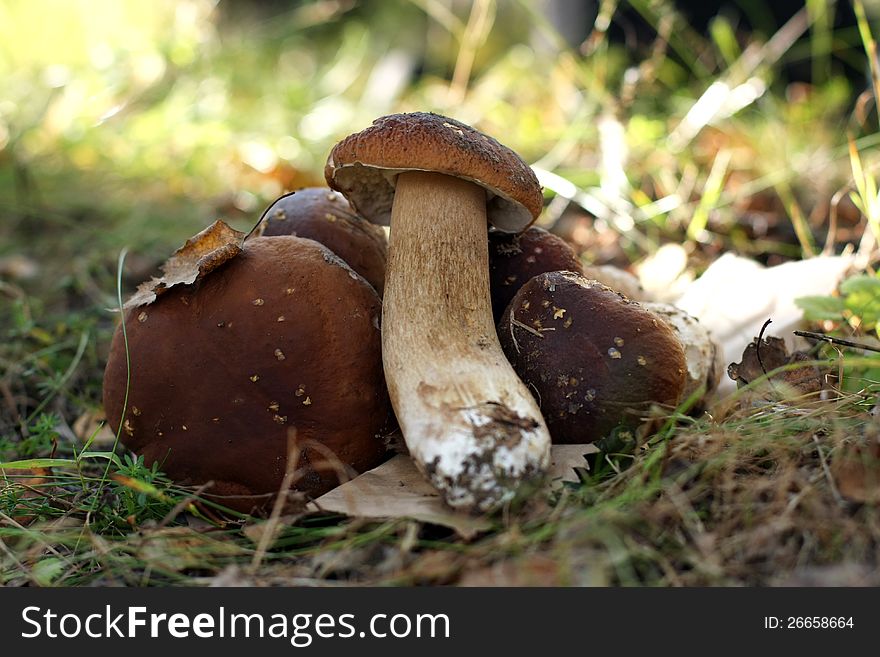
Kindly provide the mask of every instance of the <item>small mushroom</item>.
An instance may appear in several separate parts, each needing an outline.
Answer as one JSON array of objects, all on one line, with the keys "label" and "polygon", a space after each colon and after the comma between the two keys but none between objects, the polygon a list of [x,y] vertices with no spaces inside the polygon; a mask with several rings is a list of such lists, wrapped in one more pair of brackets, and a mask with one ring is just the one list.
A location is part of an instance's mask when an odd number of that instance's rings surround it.
[{"label": "small mushroom", "polygon": [[645,300],[647,295],[636,277],[628,272],[610,265],[583,265],[572,247],[564,239],[537,226],[532,226],[517,235],[493,230],[489,235],[489,263],[493,314],[497,322],[520,287],[536,275],[553,271],[569,271],[580,274],[591,280],[596,280],[633,300]]},{"label": "small mushroom", "polygon": [[435,114],[413,113],[382,117],[362,132],[349,136],[333,148],[324,171],[328,184],[346,195],[355,210],[370,221],[391,225],[383,311],[383,359],[390,395],[406,444],[414,461],[451,506],[471,510],[490,510],[510,499],[525,481],[543,472],[549,465],[550,438],[537,404],[504,357],[495,332],[489,292],[487,220],[504,231],[521,231],[534,221],[542,206],[542,191],[531,169],[514,152],[464,123]]},{"label": "small mushroom", "polygon": [[360,472],[380,464],[385,450],[380,435],[391,415],[381,366],[379,317],[382,304],[373,288],[327,248],[311,240],[289,236],[249,238],[240,253],[190,285],[168,287],[148,305],[131,307],[125,317],[132,380],[126,392],[126,347],[121,329],[114,336],[104,378],[104,407],[112,427],[121,429],[121,440],[150,464],[156,462],[175,481],[193,486],[213,482],[206,492],[230,507],[246,512],[267,502],[279,488],[287,468],[289,430],[294,429],[301,449],[293,488],[316,496],[338,484],[337,471]]},{"label": "small mushroom", "polygon": [[498,321],[509,303],[520,287],[533,277],[541,273],[564,270],[582,274],[582,266],[572,247],[563,239],[539,227],[532,226],[523,232],[515,234],[494,231],[489,234],[489,261],[492,304],[494,319]]},{"label": "small mushroom", "polygon": [[384,278],[387,255],[387,239],[383,230],[353,213],[345,198],[336,191],[326,188],[313,187],[301,189],[278,199],[266,212],[267,221],[263,223],[261,235],[266,236],[292,235],[315,240],[327,247],[342,259],[373,286],[381,297],[384,289]]},{"label": "small mushroom", "polygon": [[570,272],[550,272],[534,277],[519,290],[502,317],[498,330],[503,350],[519,375],[536,394],[555,443],[584,443],[599,440],[616,428],[634,429],[652,404],[675,406],[679,401],[686,382],[686,365],[684,352],[672,330],[660,319],[637,303],[601,284]]}]

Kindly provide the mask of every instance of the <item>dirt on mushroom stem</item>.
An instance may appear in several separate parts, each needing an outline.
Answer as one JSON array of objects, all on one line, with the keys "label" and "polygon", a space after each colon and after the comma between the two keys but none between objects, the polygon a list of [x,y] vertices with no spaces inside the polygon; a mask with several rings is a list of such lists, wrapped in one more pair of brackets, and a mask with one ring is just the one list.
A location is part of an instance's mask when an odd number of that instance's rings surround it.
[{"label": "dirt on mushroom stem", "polygon": [[383,355],[386,377],[395,411],[413,458],[452,506],[486,511],[509,499],[522,482],[546,467],[550,453],[544,422],[532,396],[516,376],[502,352],[495,333],[489,296],[487,231],[484,189],[467,181],[439,174],[408,172],[399,175],[394,203],[383,313]]}]

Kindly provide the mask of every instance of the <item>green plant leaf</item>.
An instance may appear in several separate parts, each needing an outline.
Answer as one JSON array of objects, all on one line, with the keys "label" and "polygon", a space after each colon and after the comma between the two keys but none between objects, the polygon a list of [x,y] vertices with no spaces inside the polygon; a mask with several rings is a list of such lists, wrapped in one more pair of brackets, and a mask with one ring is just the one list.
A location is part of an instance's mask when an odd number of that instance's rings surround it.
[{"label": "green plant leaf", "polygon": [[813,296],[807,296],[795,299],[795,304],[804,311],[804,317],[810,321],[822,321],[826,320],[839,321],[843,320],[843,314],[847,307],[846,302],[843,298],[837,297]]},{"label": "green plant leaf", "polygon": [[0,470],[32,469],[37,468],[64,467],[72,467],[76,465],[75,461],[68,459],[36,458],[32,459],[4,462],[0,462]]},{"label": "green plant leaf", "polygon": [[880,281],[877,277],[861,274],[849,278],[842,282],[840,286],[841,294],[848,295],[860,292],[867,292],[880,296]]}]

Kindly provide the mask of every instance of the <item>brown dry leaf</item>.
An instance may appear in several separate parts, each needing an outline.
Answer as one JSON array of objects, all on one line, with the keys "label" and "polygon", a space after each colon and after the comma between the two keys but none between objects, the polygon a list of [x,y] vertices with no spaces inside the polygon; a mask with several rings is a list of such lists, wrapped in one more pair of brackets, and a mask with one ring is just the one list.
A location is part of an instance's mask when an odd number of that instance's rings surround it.
[{"label": "brown dry leaf", "polygon": [[75,435],[82,443],[88,443],[90,440],[92,448],[107,447],[111,446],[116,442],[116,437],[114,433],[107,424],[105,415],[103,411],[95,410],[89,410],[80,415],[73,423],[72,428]]},{"label": "brown dry leaf", "polygon": [[[800,362],[808,362],[812,360],[802,352],[789,353],[782,338],[772,336],[765,339],[756,338],[744,349],[740,363],[731,363],[728,367],[728,375],[740,388],[778,368]],[[824,386],[825,375],[818,366],[810,365],[776,373],[769,378],[775,387],[779,384],[790,389],[797,395],[801,395],[820,392]]]},{"label": "brown dry leaf", "polygon": [[832,461],[831,472],[839,491],[842,496],[853,502],[875,504],[880,503],[880,442],[875,438],[866,444],[851,443],[844,446],[839,455]]},{"label": "brown dry leaf", "polygon": [[157,296],[172,287],[180,284],[187,285],[195,282],[240,253],[244,233],[234,230],[223,221],[217,220],[210,226],[191,238],[166,261],[162,268],[163,274],[162,278],[154,278],[140,285],[135,293],[125,304],[125,309],[151,304]]},{"label": "brown dry leaf", "polygon": [[[47,485],[52,474],[51,468],[16,469],[7,471],[0,467],[0,494],[8,488],[17,487],[22,491],[14,491],[21,500],[33,499],[40,496],[40,491]],[[13,515],[13,521],[26,526],[36,518],[29,514]]]},{"label": "brown dry leaf", "polygon": [[[417,469],[413,461],[407,455],[397,455],[385,463],[332,490],[309,504],[308,508],[317,511],[328,511],[361,518],[407,518],[451,528],[467,541],[491,527],[491,522],[486,518],[477,517],[454,511],[444,504],[436,491]],[[586,468],[585,455],[598,450],[592,445],[552,445],[551,450],[551,465],[548,472],[549,485],[557,485],[562,481],[579,482],[575,468]]]}]

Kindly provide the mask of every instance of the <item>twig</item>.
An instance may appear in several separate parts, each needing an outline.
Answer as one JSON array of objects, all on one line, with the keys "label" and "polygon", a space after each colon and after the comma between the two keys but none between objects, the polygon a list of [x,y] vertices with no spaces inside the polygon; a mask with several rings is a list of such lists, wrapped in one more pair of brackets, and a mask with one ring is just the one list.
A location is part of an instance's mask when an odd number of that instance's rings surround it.
[{"label": "twig", "polygon": [[800,336],[808,339],[827,342],[833,344],[875,352],[880,352],[880,347],[876,347],[826,335],[827,334],[807,331],[793,331],[794,335]]},{"label": "twig", "polygon": [[765,376],[768,373],[766,368],[761,357],[760,349],[763,341],[763,336],[766,329],[769,324],[772,323],[772,319],[767,319],[760,330],[756,344],[756,356],[763,373]]},{"label": "twig", "polygon": [[543,339],[541,332],[531,327],[520,321],[515,319],[511,315],[510,322],[511,324],[520,328],[532,334],[541,339]]},{"label": "twig", "polygon": [[277,203],[281,200],[294,195],[297,191],[292,191],[287,193],[286,193],[274,200],[263,212],[258,220],[248,233],[242,238],[240,246],[243,246],[246,240],[254,233],[264,220],[269,210]]}]

